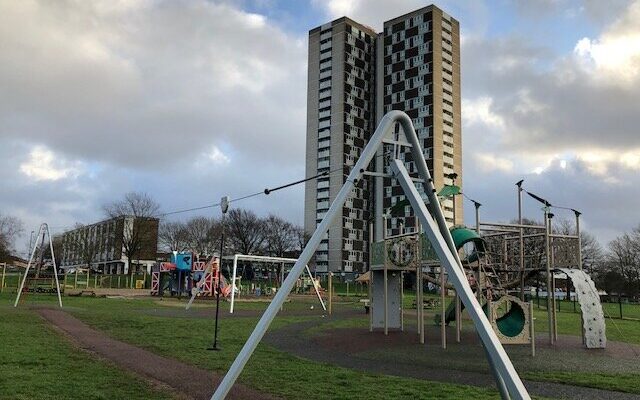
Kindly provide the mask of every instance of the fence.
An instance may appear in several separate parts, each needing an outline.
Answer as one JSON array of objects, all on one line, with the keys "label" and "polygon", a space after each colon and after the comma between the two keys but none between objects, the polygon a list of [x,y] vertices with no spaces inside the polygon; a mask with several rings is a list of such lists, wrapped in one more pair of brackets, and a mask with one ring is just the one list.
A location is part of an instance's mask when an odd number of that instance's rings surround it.
[{"label": "fence", "polygon": [[[149,274],[138,274],[132,275],[124,274],[102,275],[104,274],[86,273],[79,272],[62,275],[59,275],[59,281],[62,290],[68,289],[112,288],[116,289],[133,288],[144,290],[149,290],[151,283],[151,278]],[[6,273],[0,283],[0,293],[7,291],[16,292],[25,273],[19,272],[16,273]],[[42,278],[54,280],[53,276]]]},{"label": "fence", "polygon": [[[601,302],[604,314],[606,318],[631,319],[640,320],[640,303],[635,303],[623,300],[620,298]],[[556,308],[558,312],[580,313],[580,306],[576,300],[564,300],[556,299]],[[539,297],[539,296],[531,299],[538,309],[546,309],[547,304],[546,297]]]}]

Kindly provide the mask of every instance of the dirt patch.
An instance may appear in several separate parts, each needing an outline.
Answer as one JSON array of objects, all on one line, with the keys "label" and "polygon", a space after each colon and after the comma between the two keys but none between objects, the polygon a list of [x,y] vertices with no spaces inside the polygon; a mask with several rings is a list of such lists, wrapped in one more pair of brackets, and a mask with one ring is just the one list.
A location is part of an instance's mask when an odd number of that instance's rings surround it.
[{"label": "dirt patch", "polygon": [[[148,351],[111,338],[101,332],[91,328],[83,322],[61,310],[40,308],[36,310],[42,317],[64,333],[72,338],[73,342],[81,348],[113,362],[117,365],[133,372],[155,383],[161,382],[185,397],[195,399],[209,399],[223,377],[209,371],[171,359],[157,355]],[[231,399],[275,399],[273,397],[243,386],[237,383],[227,397]]]}]

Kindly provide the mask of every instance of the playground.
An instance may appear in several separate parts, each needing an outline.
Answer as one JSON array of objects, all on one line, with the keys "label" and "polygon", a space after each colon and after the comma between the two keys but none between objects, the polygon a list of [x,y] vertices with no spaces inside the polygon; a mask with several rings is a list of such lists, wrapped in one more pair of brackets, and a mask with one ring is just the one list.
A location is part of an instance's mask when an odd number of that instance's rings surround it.
[{"label": "playground", "polygon": [[[453,185],[436,192],[409,116],[392,110],[383,119],[324,217],[297,259],[237,254],[230,257],[213,256],[203,260],[191,251],[174,251],[170,261],[159,261],[152,269],[149,296],[133,296],[133,277],[125,289],[103,289],[99,299],[96,287],[89,299],[67,291],[67,282],[61,283],[54,256],[49,266],[35,260],[36,244],[15,293],[14,309],[6,309],[6,322],[23,313],[38,317],[43,329],[64,334],[77,348],[147,384],[146,388],[179,398],[363,398],[417,397],[422,398],[514,398],[628,399],[640,396],[640,318],[613,319],[608,306],[603,307],[597,287],[583,267],[579,210],[556,206],[516,184],[518,197],[518,222],[504,223],[480,221],[477,201],[475,228],[448,225],[439,201],[460,191]],[[380,227],[375,240],[371,226],[369,271],[358,278],[358,284],[345,292],[328,272],[324,286],[307,266],[333,219],[382,143],[393,144],[396,157],[400,146],[409,147],[420,178],[411,176],[400,158],[392,161],[389,170],[405,192],[402,207],[411,207],[417,216],[415,229],[390,236],[388,221],[394,217],[391,210],[375,218]],[[543,223],[524,223],[521,207],[523,192],[542,204]],[[551,218],[560,210],[572,211],[576,226],[567,232],[557,232]],[[6,365],[29,363],[29,340],[22,341],[25,352],[4,350],[11,359]],[[41,247],[55,251],[47,223],[41,224]],[[231,200],[224,196],[221,209],[224,216]],[[416,190],[415,180],[421,180],[424,196]],[[402,126],[404,137],[394,130],[396,123]],[[146,278],[134,286],[145,290]],[[31,390],[31,386],[16,386],[14,390]],[[39,397],[32,393],[24,393],[27,398]]]},{"label": "playground", "polygon": [[[265,302],[237,302],[235,314],[228,314],[229,302],[221,302],[220,352],[205,351],[212,338],[215,305],[210,302],[198,303],[188,311],[183,310],[188,299],[146,297],[120,298],[64,297],[64,308],[58,312],[56,295],[27,295],[18,309],[11,307],[14,293],[4,293],[1,298],[2,329],[11,339],[3,342],[2,376],[11,377],[0,386],[0,397],[21,398],[50,398],[55,392],[61,398],[205,398],[210,396],[266,307]],[[251,398],[387,398],[400,395],[418,398],[499,398],[481,347],[470,321],[463,318],[461,343],[455,342],[455,329],[448,329],[449,341],[446,351],[440,348],[440,327],[430,321],[425,330],[425,344],[421,345],[411,322],[415,320],[414,295],[406,292],[404,300],[407,325],[405,332],[392,332],[388,335],[368,333],[368,318],[360,301],[363,296],[346,295],[345,286],[337,289],[331,317],[323,312],[312,295],[296,297],[285,305],[241,376],[233,395],[249,393]],[[594,398],[631,399],[640,395],[640,367],[637,362],[640,349],[640,320],[607,320],[609,339],[607,349],[587,350],[582,345],[576,322],[580,316],[564,304],[558,314],[559,338],[554,348],[546,344],[545,308],[533,310],[540,323],[536,329],[539,337],[536,357],[532,358],[526,346],[508,346],[507,350],[532,396],[539,398]],[[435,316],[437,310],[425,310],[428,317]]]}]

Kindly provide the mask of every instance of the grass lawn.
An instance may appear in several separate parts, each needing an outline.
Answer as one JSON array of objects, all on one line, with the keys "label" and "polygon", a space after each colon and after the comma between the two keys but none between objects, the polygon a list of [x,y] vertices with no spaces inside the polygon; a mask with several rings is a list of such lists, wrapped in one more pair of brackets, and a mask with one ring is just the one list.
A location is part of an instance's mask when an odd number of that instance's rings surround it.
[{"label": "grass lawn", "polygon": [[[222,319],[220,338],[222,351],[213,353],[203,350],[211,343],[213,326],[210,319],[175,317],[162,317],[144,314],[145,309],[180,309],[163,304],[175,304],[171,301],[161,302],[150,299],[132,300],[114,299],[73,298],[65,297],[63,301],[67,309],[79,318],[113,337],[170,357],[208,369],[222,372],[226,371],[258,320],[254,317]],[[247,385],[289,399],[357,399],[390,398],[458,399],[462,398],[489,399],[499,398],[497,391],[467,386],[432,382],[364,373],[331,365],[304,360],[261,344],[252,357],[239,381]],[[28,296],[27,303],[54,303],[55,296],[33,296]],[[308,317],[278,317],[273,328],[289,323],[303,320]],[[113,392],[107,397],[114,398],[149,398],[154,396],[139,389],[139,385],[134,385],[139,397],[123,397]],[[34,342],[45,342],[45,338],[22,328],[15,328],[20,332]],[[265,309],[265,303],[238,303],[238,309]],[[92,360],[73,362],[79,371],[87,371],[86,364]],[[289,303],[288,308],[309,308],[309,303]],[[7,305],[11,300],[6,294],[0,297],[2,305]],[[3,316],[11,312],[8,307],[1,307],[0,312]],[[67,347],[62,356],[67,357],[74,350]],[[39,379],[35,371],[28,371],[31,379]],[[21,314],[37,319],[31,312],[24,310]],[[86,398],[77,393],[64,398]],[[0,398],[9,393],[3,387],[0,391]],[[66,375],[71,378],[79,372]],[[52,393],[45,387],[45,393]],[[131,382],[132,378],[122,379]],[[19,360],[12,365],[20,364]]]},{"label": "grass lawn", "polygon": [[[79,318],[113,337],[169,357],[222,373],[226,371],[255,325],[257,317],[225,318],[229,303],[222,303],[220,339],[222,351],[214,353],[203,350],[211,343],[213,327],[211,320],[191,316],[181,308],[187,300],[123,299],[71,298],[64,297],[65,308]],[[240,383],[289,399],[315,398],[326,399],[342,398],[357,399],[404,397],[447,399],[475,397],[479,399],[498,398],[495,391],[466,386],[370,374],[326,364],[304,360],[261,343],[240,378]],[[640,393],[640,375],[633,373],[615,373],[586,370],[554,371],[545,366],[543,359],[535,358],[541,369],[522,370],[522,376],[527,379],[556,382],[636,393]],[[640,321],[615,320],[616,328],[607,320],[609,339],[640,343]],[[354,327],[368,328],[368,317],[360,317],[339,319],[313,327],[309,334],[317,334],[326,329]],[[559,313],[559,334],[580,335],[579,315],[568,311]],[[362,308],[357,299],[336,298],[333,309]],[[274,323],[272,329],[314,317],[294,316],[279,316]],[[258,302],[237,302],[236,310],[264,310],[267,304]],[[537,332],[546,331],[546,311],[535,309]],[[56,297],[31,295],[25,299],[28,304],[40,303],[53,304]],[[288,310],[308,310],[312,302],[296,300],[284,306]],[[213,310],[214,302],[201,302],[194,305],[194,311]],[[114,368],[89,358],[81,353],[74,357],[84,357],[95,365],[126,375]],[[8,306],[14,295],[0,295],[0,304]],[[33,341],[46,340],[29,329],[24,329]],[[429,310],[425,319],[426,324],[432,324],[432,314],[440,310]],[[438,357],[447,358],[455,355],[453,347]],[[32,313],[22,308],[20,314],[39,321]],[[67,345],[63,357],[69,357],[75,351]],[[0,385],[0,398],[11,390]],[[11,312],[8,307],[0,307],[0,316]],[[412,299],[408,295],[404,300],[408,309]],[[142,390],[137,390],[138,398],[146,398]],[[80,367],[70,375],[88,370]],[[109,393],[110,398],[119,398],[120,394]],[[417,351],[407,350],[409,359]],[[40,330],[49,331],[39,322]],[[83,361],[74,364],[84,366]],[[128,382],[136,382],[130,376]],[[142,383],[135,383],[138,389]]]},{"label": "grass lawn", "polygon": [[0,309],[0,330],[2,337],[0,344],[0,399],[70,399],[74,398],[89,399],[170,399],[174,398],[170,393],[153,388],[146,382],[106,362],[101,361],[82,351],[75,348],[56,331],[47,326],[45,322],[31,311],[9,307],[4,296]]}]

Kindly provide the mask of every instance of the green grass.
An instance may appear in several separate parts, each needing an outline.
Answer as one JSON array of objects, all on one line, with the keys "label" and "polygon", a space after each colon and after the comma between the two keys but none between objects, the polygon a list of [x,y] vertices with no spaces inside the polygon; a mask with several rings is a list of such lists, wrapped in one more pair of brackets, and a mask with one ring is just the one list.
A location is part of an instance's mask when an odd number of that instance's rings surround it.
[{"label": "green grass", "polygon": [[[370,374],[306,360],[278,351],[268,345],[260,344],[241,376],[240,381],[245,384],[285,398],[296,399],[316,398],[321,399],[347,398],[352,399],[386,398],[391,396],[448,399],[474,397],[481,399],[496,398],[496,393],[489,390],[457,385],[427,382],[419,380]],[[238,318],[222,320],[220,334],[221,351],[213,354],[202,350],[210,344],[212,336],[212,320],[175,318],[160,318],[121,312],[115,315],[91,311],[81,311],[74,314],[112,336],[148,349],[154,352],[168,356],[211,370],[225,373],[256,323],[257,318]],[[271,328],[275,329],[289,323],[305,320],[300,317],[278,317]]]},{"label": "green grass", "polygon": [[[213,328],[211,319],[158,317],[145,314],[145,310],[158,309],[180,310],[174,300],[157,301],[153,299],[116,299],[68,298],[63,299],[66,308],[76,316],[113,337],[170,357],[204,368],[222,373],[226,371],[257,322],[257,318],[222,318],[220,340],[222,352],[209,352],[204,349],[211,343]],[[261,344],[256,351],[241,376],[240,381],[248,386],[289,399],[368,399],[398,397],[445,399],[473,398],[478,399],[494,399],[499,397],[495,391],[474,387],[371,374],[302,359]],[[292,322],[304,321],[307,317],[278,317],[271,328],[276,329]],[[40,296],[32,295],[25,299],[28,303],[53,304],[56,296]],[[237,303],[239,309],[263,310],[267,305],[263,303]],[[309,303],[293,302],[284,307],[291,309],[302,308],[308,309]],[[41,341],[42,337],[28,332],[31,341]],[[79,369],[84,369],[85,361],[75,362]],[[63,398],[83,398],[77,394],[69,394]],[[29,371],[30,379],[38,379],[34,371]],[[2,303],[6,304],[9,298],[1,295]],[[205,303],[204,308],[213,309],[212,303]],[[6,314],[7,308],[0,308],[0,315]],[[0,391],[0,399],[6,392],[3,387]],[[112,393],[110,398],[120,398]],[[69,353],[69,349],[64,349],[63,354]],[[27,315],[32,315],[27,311],[22,312]],[[44,387],[45,393],[51,393]],[[153,397],[147,394],[141,397]]]},{"label": "green grass", "polygon": [[14,309],[3,304],[0,310],[0,331],[2,335],[0,342],[0,399],[69,399],[73,398],[92,399],[170,399],[175,398],[166,392],[152,388],[149,384],[134,376],[75,348],[57,332],[46,326],[44,321],[32,312],[22,309]]},{"label": "green grass", "polygon": [[[64,297],[65,307],[82,320],[114,337],[157,353],[221,373],[226,371],[256,323],[257,317],[225,319],[228,303],[222,303],[222,319],[220,337],[223,351],[213,353],[204,350],[211,342],[213,327],[210,319],[183,317],[182,312],[186,300],[166,299],[105,299]],[[430,382],[413,379],[371,374],[307,360],[279,351],[267,345],[260,344],[240,378],[241,383],[286,398],[296,399],[309,398],[351,398],[355,399],[397,397],[434,398],[497,398],[495,391],[465,386]],[[527,349],[518,347],[512,358],[527,379],[557,382],[640,394],[640,374],[635,373],[633,367],[626,366],[615,373],[619,361],[602,358],[602,364],[609,364],[599,372],[599,363],[584,369],[549,371],[549,365],[560,366],[567,353],[558,352],[551,364],[542,357],[532,359],[526,355]],[[608,335],[611,340],[623,340],[633,343],[640,343],[640,323],[636,321],[608,320]],[[404,361],[426,357],[437,363],[456,356],[456,346],[452,347],[441,354],[432,349],[420,356],[413,346],[383,356],[378,361],[389,361],[387,357],[401,357]],[[368,316],[338,319],[320,324],[306,332],[311,336],[328,329],[351,328],[368,329]],[[580,335],[579,314],[570,312],[559,312],[559,334]],[[306,310],[316,301],[311,298],[303,300],[295,300],[284,306],[288,310]],[[276,329],[287,324],[306,320],[313,317],[279,316],[271,328]],[[56,296],[28,295],[24,302],[32,304],[53,304]],[[358,301],[336,298],[333,309],[362,308]],[[235,309],[263,311],[268,303],[238,302]],[[537,333],[546,330],[546,311],[535,309]],[[172,310],[179,315],[172,317],[151,315],[150,310]],[[195,310],[214,310],[214,302],[196,302]],[[481,363],[470,360],[461,369],[478,368]],[[483,354],[471,355],[462,352],[459,357],[484,359]],[[427,311],[426,324],[432,324],[432,315],[440,309]],[[16,294],[0,296],[2,303],[7,304]],[[0,398],[7,393],[0,383]],[[405,303],[411,303],[413,299],[411,295],[405,297]],[[375,360],[381,354],[372,354],[370,359]],[[532,368],[523,368],[522,364],[531,364]],[[0,307],[0,316],[6,312]],[[469,322],[464,328],[472,329]]]},{"label": "green grass", "polygon": [[527,379],[560,383],[589,387],[608,390],[620,391],[637,394],[640,394],[640,373],[634,374],[622,374],[600,373],[556,371],[536,371],[534,372],[524,372],[523,377]]}]

